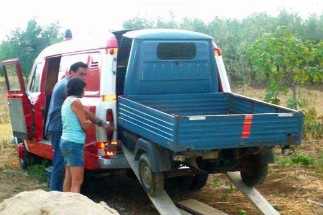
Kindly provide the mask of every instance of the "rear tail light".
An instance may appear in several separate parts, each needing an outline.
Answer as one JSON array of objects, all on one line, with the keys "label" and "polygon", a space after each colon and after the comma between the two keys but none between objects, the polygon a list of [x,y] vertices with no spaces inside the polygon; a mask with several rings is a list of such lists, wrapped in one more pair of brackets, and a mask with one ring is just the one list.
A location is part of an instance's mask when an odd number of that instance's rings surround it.
[{"label": "rear tail light", "polygon": [[111,157],[109,158],[116,156],[117,152],[117,150],[116,146],[112,145],[107,145],[105,151],[105,157]]},{"label": "rear tail light", "polygon": [[98,154],[100,157],[111,158],[115,157],[117,154],[117,145],[115,144],[103,142],[98,142],[97,145]]},{"label": "rear tail light", "polygon": [[117,55],[118,51],[118,48],[107,48],[106,50],[106,54],[115,55]]},{"label": "rear tail light", "polygon": [[104,156],[105,154],[105,144],[107,143],[102,142],[98,142],[97,145],[98,155],[100,156]]},{"label": "rear tail light", "polygon": [[[106,116],[106,121],[110,122],[110,125],[114,126],[113,125],[114,119],[113,114],[113,110],[111,109],[107,109]],[[108,140],[112,140],[113,138],[113,132],[108,133],[110,132],[107,133],[107,138]]]},{"label": "rear tail light", "polygon": [[214,49],[214,52],[215,56],[220,56],[224,53],[223,52],[221,49],[217,48],[218,49]]},{"label": "rear tail light", "polygon": [[[105,157],[110,158],[116,156],[117,152],[117,148],[118,142],[116,141],[112,141],[113,136],[113,132],[109,133],[107,133],[107,138],[109,142],[98,142],[97,145],[98,155],[102,157]],[[113,114],[113,110],[111,109],[107,109],[106,112],[106,121],[110,122],[111,124],[112,126],[113,124],[114,119]]]},{"label": "rear tail light", "polygon": [[221,56],[223,53],[223,51],[219,48],[217,46],[213,41],[212,44],[213,42],[214,55],[217,56]]},{"label": "rear tail light", "polygon": [[116,95],[103,95],[102,97],[102,101],[107,102],[115,102],[116,100]]},{"label": "rear tail light", "polygon": [[111,109],[107,109],[106,114],[106,121],[109,121],[111,124],[113,121],[113,110]]}]

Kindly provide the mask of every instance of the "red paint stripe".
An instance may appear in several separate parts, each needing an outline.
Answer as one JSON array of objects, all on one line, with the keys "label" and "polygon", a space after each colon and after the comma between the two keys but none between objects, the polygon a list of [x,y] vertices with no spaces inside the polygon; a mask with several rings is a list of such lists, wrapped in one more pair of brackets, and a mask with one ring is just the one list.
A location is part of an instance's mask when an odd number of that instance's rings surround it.
[{"label": "red paint stripe", "polygon": [[241,138],[249,138],[250,136],[251,127],[252,125],[253,115],[245,115],[245,117],[243,125],[242,133]]}]

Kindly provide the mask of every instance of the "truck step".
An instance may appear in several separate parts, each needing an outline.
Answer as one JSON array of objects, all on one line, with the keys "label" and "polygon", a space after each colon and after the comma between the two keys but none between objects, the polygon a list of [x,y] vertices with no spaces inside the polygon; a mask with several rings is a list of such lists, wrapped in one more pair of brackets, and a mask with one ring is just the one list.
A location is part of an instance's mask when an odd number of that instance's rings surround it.
[{"label": "truck step", "polygon": [[240,190],[247,199],[258,209],[261,214],[266,215],[279,215],[279,214],[270,204],[255,188],[248,187],[242,180],[240,174],[240,172],[227,172],[226,175],[229,179],[235,186],[238,190]]}]

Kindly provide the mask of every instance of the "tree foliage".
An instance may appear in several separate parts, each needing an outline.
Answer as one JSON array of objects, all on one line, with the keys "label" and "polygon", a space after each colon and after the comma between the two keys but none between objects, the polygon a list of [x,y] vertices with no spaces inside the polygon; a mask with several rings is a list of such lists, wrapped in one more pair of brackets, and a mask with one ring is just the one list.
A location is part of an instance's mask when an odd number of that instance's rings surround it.
[{"label": "tree foliage", "polygon": [[285,92],[291,88],[293,97],[290,101],[292,107],[296,108],[297,104],[297,87],[303,84],[323,81],[323,74],[319,64],[323,59],[319,59],[320,46],[315,45],[310,41],[302,41],[295,36],[285,27],[279,27],[277,30],[270,34],[266,34],[258,40],[249,48],[246,56],[252,63],[257,72],[264,72],[268,78],[269,82],[266,99],[268,101],[277,101],[277,95],[280,91]]},{"label": "tree foliage", "polygon": [[[313,69],[309,73],[305,73],[307,77],[313,81],[320,78],[322,55],[323,23],[323,14],[319,15],[312,14],[306,19],[302,19],[297,13],[290,13],[283,10],[275,17],[271,16],[265,13],[260,13],[251,15],[241,20],[233,19],[221,19],[216,16],[210,23],[204,23],[201,19],[188,17],[178,21],[172,13],[167,17],[163,19],[162,18],[152,19],[137,17],[127,20],[123,26],[128,29],[157,28],[177,28],[195,31],[207,34],[213,37],[218,46],[223,50],[223,56],[228,74],[233,84],[262,84],[268,81],[268,75],[255,69],[251,62],[246,59],[248,49],[259,39],[265,34],[270,34],[274,32],[282,26],[296,38],[301,42],[311,41],[311,45],[307,54],[314,55],[317,62],[313,61],[307,69]],[[316,77],[309,77],[309,74]],[[308,83],[311,81],[302,81]],[[299,78],[304,80],[307,78]]]},{"label": "tree foliage", "polygon": [[21,65],[24,76],[27,77],[31,69],[33,61],[42,50],[46,47],[52,44],[57,42],[63,38],[60,32],[60,27],[58,23],[52,23],[46,26],[40,26],[34,18],[28,21],[26,29],[22,30],[18,28],[11,32],[7,37],[5,41],[0,44],[0,56],[1,60],[13,58],[19,58],[20,65]]}]

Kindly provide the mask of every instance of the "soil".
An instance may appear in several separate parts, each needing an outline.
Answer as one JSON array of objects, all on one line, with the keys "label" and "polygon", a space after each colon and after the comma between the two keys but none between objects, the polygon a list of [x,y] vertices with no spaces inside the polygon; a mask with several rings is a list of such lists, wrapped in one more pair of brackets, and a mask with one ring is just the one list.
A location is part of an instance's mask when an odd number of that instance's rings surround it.
[{"label": "soil", "polygon": [[[259,192],[283,215],[294,215],[298,214],[311,215],[316,215],[323,214],[323,207],[307,202],[308,199],[318,202],[323,202],[323,176],[322,167],[306,167],[294,164],[283,166],[279,164],[272,164],[267,178],[263,184],[257,187]],[[137,180],[129,178],[122,173],[113,176],[95,180],[93,191],[86,195],[95,202],[103,201],[123,215],[147,214],[158,214]],[[174,202],[192,198],[230,214],[239,214],[243,210],[250,214],[259,214],[255,208],[246,199],[229,181],[223,174],[215,174],[210,176],[206,186],[198,191],[182,191],[177,189],[167,190]],[[0,202],[22,191],[41,189],[48,190],[46,184],[38,181],[34,178],[28,175],[26,171],[20,169],[17,158],[15,148],[9,147],[0,150]],[[323,144],[323,139],[313,142],[306,142],[296,149],[296,153],[302,153],[317,158],[322,154]]]}]

